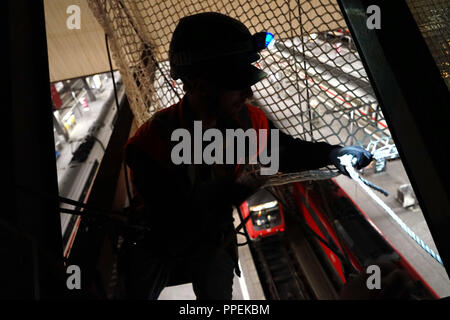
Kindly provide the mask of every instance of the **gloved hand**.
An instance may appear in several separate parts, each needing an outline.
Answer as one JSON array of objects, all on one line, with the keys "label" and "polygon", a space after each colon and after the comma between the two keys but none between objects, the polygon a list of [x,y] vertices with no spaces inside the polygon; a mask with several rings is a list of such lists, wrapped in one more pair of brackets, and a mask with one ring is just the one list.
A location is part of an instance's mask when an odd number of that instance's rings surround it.
[{"label": "gloved hand", "polygon": [[339,158],[340,157],[346,154],[351,154],[354,158],[354,166],[357,170],[367,166],[372,160],[372,156],[370,152],[359,146],[347,146],[345,147],[339,147],[334,149],[330,152],[329,157],[331,161],[342,174],[349,176],[347,171],[344,166],[341,165]]}]

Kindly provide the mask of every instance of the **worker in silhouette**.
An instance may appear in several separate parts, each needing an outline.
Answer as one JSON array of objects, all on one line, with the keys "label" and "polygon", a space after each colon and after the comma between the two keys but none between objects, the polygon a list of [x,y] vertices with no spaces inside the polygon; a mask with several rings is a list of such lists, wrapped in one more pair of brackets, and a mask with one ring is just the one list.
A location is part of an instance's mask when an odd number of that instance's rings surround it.
[{"label": "worker in silhouette", "polygon": [[[238,206],[259,187],[260,183],[242,178],[252,156],[258,156],[266,149],[279,155],[278,169],[282,172],[293,172],[318,168],[334,164],[345,174],[345,169],[339,166],[338,156],[349,153],[355,157],[355,167],[361,168],[369,164],[371,157],[370,153],[359,147],[343,147],[322,142],[310,142],[296,139],[280,131],[276,141],[272,141],[271,130],[276,130],[276,126],[268,119],[262,110],[248,103],[254,93],[250,87],[268,75],[251,64],[259,59],[259,52],[267,47],[273,37],[270,33],[263,32],[252,35],[243,23],[219,13],[202,13],[185,17],[180,20],[172,36],[169,52],[171,76],[174,80],[181,79],[186,94],[178,103],[157,112],[144,124],[128,142],[125,149],[126,161],[131,171],[133,185],[142,206],[135,218],[135,223],[148,226],[151,230],[134,243],[130,250],[128,269],[130,275],[127,288],[129,298],[157,299],[164,286],[177,283],[180,274],[185,275],[184,281],[192,282],[197,299],[231,300],[234,271],[239,275],[236,239],[232,215],[233,208]],[[245,159],[237,159],[232,163],[208,163],[194,159],[209,143],[203,139],[200,147],[194,145],[181,156],[192,160],[181,163],[174,161],[173,152],[180,140],[174,139],[174,132],[188,133],[195,137],[200,122],[202,132],[211,129],[217,130],[225,136],[227,129],[265,130],[269,133],[264,142],[259,136],[255,155],[248,152]],[[226,140],[223,144],[225,151],[230,146]]]}]

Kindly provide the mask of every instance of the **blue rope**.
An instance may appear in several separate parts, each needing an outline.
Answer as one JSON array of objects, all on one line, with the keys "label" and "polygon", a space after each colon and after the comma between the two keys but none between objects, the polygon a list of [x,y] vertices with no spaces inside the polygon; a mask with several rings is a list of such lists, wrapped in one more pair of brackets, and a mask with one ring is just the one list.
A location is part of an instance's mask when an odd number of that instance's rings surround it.
[{"label": "blue rope", "polygon": [[352,164],[352,160],[353,156],[347,154],[339,158],[342,165],[344,165],[351,178],[357,182],[372,198],[376,202],[386,211],[415,242],[430,255],[443,266],[443,263],[440,256],[437,254],[422,240],[396,215],[394,211],[383,202],[364,182],[355,170]]}]

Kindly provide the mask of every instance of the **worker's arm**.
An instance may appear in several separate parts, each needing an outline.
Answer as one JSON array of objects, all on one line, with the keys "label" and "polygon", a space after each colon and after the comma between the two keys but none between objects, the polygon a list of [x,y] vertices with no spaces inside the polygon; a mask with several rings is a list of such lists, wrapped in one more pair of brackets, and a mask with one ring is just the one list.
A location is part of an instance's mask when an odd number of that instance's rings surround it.
[{"label": "worker's arm", "polygon": [[[348,153],[355,157],[356,161],[354,166],[358,169],[362,168],[368,165],[372,159],[372,155],[364,149],[358,146],[348,146],[344,147],[339,145],[331,145],[325,142],[311,142],[298,139],[284,133],[280,130],[279,133],[279,144],[280,148],[279,153],[280,160],[279,171],[284,172],[292,172],[316,169],[327,166],[333,165],[342,173],[348,175],[344,167],[340,165],[339,157]],[[275,125],[269,120],[269,128],[276,129]]]},{"label": "worker's arm", "polygon": [[[336,148],[342,147],[338,145],[331,145],[325,142],[312,142],[306,141],[296,138],[284,133],[280,129],[279,134],[279,159],[280,163],[279,168],[279,172],[292,172],[315,169],[327,166],[332,164],[329,155],[332,150]],[[276,129],[275,125],[269,120],[269,129]]]}]

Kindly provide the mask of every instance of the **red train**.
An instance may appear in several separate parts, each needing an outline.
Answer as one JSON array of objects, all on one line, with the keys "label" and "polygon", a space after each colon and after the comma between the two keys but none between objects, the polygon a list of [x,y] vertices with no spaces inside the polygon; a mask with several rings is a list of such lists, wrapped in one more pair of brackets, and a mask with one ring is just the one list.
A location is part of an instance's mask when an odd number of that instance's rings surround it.
[{"label": "red train", "polygon": [[[334,180],[322,180],[318,181],[297,183],[292,184],[293,195],[297,205],[297,217],[303,228],[309,235],[314,248],[333,282],[338,288],[347,282],[349,268],[364,273],[367,266],[381,261],[392,263],[407,272],[416,285],[415,289],[410,293],[412,298],[423,299],[438,299],[439,297],[436,293],[399,252],[395,248],[364,212],[358,207]],[[286,230],[285,218],[282,206],[272,194],[266,191],[260,191],[241,205],[241,212],[244,219],[250,214],[251,218],[246,224],[247,232],[252,240],[273,235]]]},{"label": "red train", "polygon": [[265,190],[261,190],[242,204],[240,209],[244,220],[250,215],[250,219],[247,221],[245,226],[248,234],[251,239],[256,239],[260,237],[266,237],[285,230],[285,221],[282,206],[272,194]]}]

